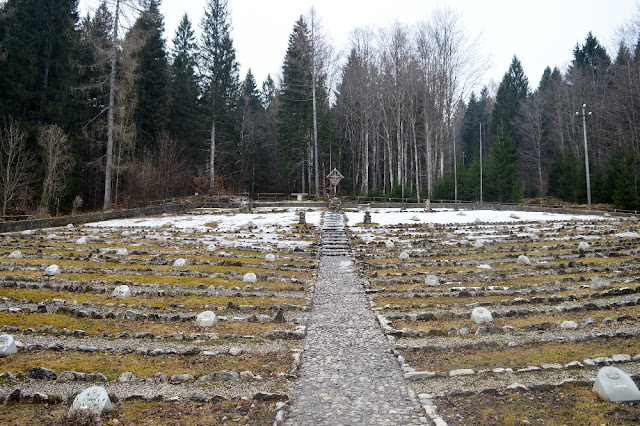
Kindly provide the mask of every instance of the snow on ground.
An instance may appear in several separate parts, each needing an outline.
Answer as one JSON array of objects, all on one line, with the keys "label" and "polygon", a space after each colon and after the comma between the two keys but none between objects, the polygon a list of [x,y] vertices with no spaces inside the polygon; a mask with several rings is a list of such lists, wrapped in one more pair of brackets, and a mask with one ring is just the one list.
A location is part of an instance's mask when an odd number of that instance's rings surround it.
[{"label": "snow on ground", "polygon": [[[478,220],[484,223],[494,223],[503,222],[516,224],[522,222],[568,221],[572,220],[587,221],[597,221],[607,219],[601,216],[591,215],[572,215],[538,212],[506,211],[480,210],[462,210],[456,211],[452,209],[437,209],[430,213],[421,208],[403,210],[388,208],[370,209],[372,222],[384,226],[390,225],[423,223],[444,224],[465,224],[474,223]],[[347,212],[348,224],[363,223],[364,212]]]},{"label": "snow on ground", "polygon": [[256,208],[250,213],[239,213],[233,209],[197,209],[186,214],[131,218],[89,223],[85,226],[100,229],[108,229],[126,228],[133,229],[135,234],[143,231],[147,232],[146,238],[164,241],[172,238],[168,230],[175,230],[185,233],[198,233],[202,244],[214,244],[228,247],[251,246],[258,246],[266,249],[273,247],[293,248],[307,246],[312,242],[296,239],[294,234],[287,237],[282,235],[290,230],[292,225],[298,223],[299,218],[298,211],[306,211],[306,223],[316,226],[320,226],[322,211],[318,210],[291,208]]}]

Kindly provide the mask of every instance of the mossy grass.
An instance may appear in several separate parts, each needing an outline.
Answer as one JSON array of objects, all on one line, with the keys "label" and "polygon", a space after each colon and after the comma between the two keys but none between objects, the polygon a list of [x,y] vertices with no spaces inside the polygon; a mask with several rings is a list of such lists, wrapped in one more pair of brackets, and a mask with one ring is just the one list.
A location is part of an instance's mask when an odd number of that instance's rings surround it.
[{"label": "mossy grass", "polygon": [[21,352],[16,356],[0,357],[0,371],[9,371],[15,374],[19,372],[25,372],[31,367],[39,366],[53,370],[58,373],[65,371],[74,371],[88,373],[102,373],[110,380],[117,380],[122,373],[128,371],[139,377],[151,377],[158,372],[162,372],[170,376],[183,373],[191,374],[196,377],[222,370],[232,370],[237,372],[249,370],[264,377],[275,377],[278,373],[289,371],[293,359],[290,353],[286,352],[256,353],[249,353],[236,356],[228,355],[163,355],[151,356],[132,353],[126,354],[97,352],[91,353],[72,351],[67,351],[61,356],[54,356],[52,351],[37,351]]},{"label": "mossy grass", "polygon": [[118,333],[127,332],[133,336],[138,332],[149,332],[165,337],[175,333],[218,333],[221,338],[226,334],[254,335],[260,339],[267,332],[276,329],[294,329],[294,325],[290,324],[220,321],[215,327],[209,328],[197,327],[194,322],[147,321],[118,319],[101,319],[78,318],[63,314],[53,313],[37,313],[30,314],[1,312],[0,317],[0,325],[14,326],[22,329],[31,328],[37,331],[44,326],[54,326],[58,332],[64,328],[71,330],[83,330],[89,335],[99,336],[104,332],[108,332],[114,335]]},{"label": "mossy grass", "polygon": [[[555,324],[559,324],[567,320],[572,320],[579,324],[584,320],[588,318],[592,318],[599,322],[606,318],[615,319],[619,316],[624,315],[628,315],[634,318],[640,313],[640,306],[617,308],[615,311],[609,310],[581,311],[571,312],[570,314],[553,312],[545,313],[538,313],[522,317],[496,318],[490,325],[499,327],[508,326],[519,328],[545,322],[551,322]],[[392,325],[396,328],[400,329],[405,328],[428,331],[434,329],[440,329],[447,330],[453,327],[458,328],[469,327],[473,333],[479,326],[474,323],[470,317],[471,308],[468,319],[463,319],[459,318],[453,319],[442,319],[434,321],[393,321]]]},{"label": "mossy grass", "polygon": [[457,347],[448,350],[426,351],[403,350],[402,353],[406,361],[414,368],[418,370],[435,371],[448,371],[463,368],[478,370],[483,369],[506,368],[522,368],[533,365],[538,366],[544,363],[559,363],[564,364],[574,361],[581,361],[586,358],[607,357],[620,353],[633,355],[640,354],[640,340],[635,338],[620,338],[598,339],[586,342],[568,343],[544,343],[540,342],[510,347],[503,347],[493,346],[489,348],[473,349],[468,349]]},{"label": "mossy grass", "polygon": [[511,392],[497,395],[487,394],[459,397],[439,398],[435,401],[444,420],[458,424],[520,425],[527,424],[562,425],[635,425],[640,415],[640,406],[636,403],[612,403],[601,400],[591,389],[591,385],[577,384],[567,384],[544,392]]}]

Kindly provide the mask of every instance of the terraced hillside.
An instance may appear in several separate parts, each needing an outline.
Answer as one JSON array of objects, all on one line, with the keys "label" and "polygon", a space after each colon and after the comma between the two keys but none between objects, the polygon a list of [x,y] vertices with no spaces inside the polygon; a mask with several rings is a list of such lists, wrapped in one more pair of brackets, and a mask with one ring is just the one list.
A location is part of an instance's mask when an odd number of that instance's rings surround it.
[{"label": "terraced hillside", "polygon": [[[248,214],[219,210],[196,210],[181,216],[165,216],[90,224],[86,226],[27,231],[0,235],[0,327],[19,342],[18,354],[0,357],[0,398],[7,403],[0,408],[0,424],[27,424],[34,416],[51,425],[63,421],[74,394],[95,383],[106,387],[119,409],[101,419],[110,425],[144,420],[149,424],[272,424],[295,378],[317,265],[319,213],[308,213],[309,225],[299,225],[295,210],[260,209]],[[205,310],[212,310],[219,318],[215,327],[196,326],[196,315]],[[126,284],[131,291],[131,297],[115,297],[114,290]],[[60,268],[57,275],[44,272],[53,264]]]},{"label": "terraced hillside", "polygon": [[[358,264],[364,277],[372,306],[384,331],[394,342],[394,351],[404,372],[431,418],[445,421],[450,424],[632,424],[640,419],[640,405],[636,403],[608,403],[600,400],[590,391],[598,370],[604,365],[615,365],[633,376],[638,384],[640,371],[640,238],[637,218],[546,215],[528,221],[526,213],[459,212],[459,224],[438,223],[443,212],[428,213],[415,211],[401,214],[383,210],[372,212],[372,225],[362,224],[362,213],[348,214]],[[494,321],[476,324],[470,316],[475,307],[485,307],[492,315]]]}]

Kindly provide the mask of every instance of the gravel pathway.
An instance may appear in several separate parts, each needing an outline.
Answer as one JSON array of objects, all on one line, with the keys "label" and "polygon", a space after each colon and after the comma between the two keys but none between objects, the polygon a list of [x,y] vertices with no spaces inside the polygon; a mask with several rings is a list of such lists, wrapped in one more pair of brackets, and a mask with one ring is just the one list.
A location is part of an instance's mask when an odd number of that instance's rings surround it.
[{"label": "gravel pathway", "polygon": [[286,424],[291,425],[417,425],[426,423],[413,393],[405,383],[398,364],[391,355],[391,346],[378,326],[370,309],[359,279],[354,271],[354,265],[349,255],[342,213],[328,213],[324,216],[322,257],[320,261],[313,302],[300,370],[300,377],[293,392],[293,402]]}]

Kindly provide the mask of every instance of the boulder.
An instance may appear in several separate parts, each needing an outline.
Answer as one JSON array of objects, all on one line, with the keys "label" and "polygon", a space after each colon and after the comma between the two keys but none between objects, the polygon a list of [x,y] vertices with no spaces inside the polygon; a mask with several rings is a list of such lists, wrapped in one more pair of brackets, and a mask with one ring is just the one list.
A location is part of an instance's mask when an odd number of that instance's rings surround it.
[{"label": "boulder", "polygon": [[216,325],[218,320],[214,312],[210,311],[206,311],[199,313],[196,318],[196,325],[204,327],[212,327]]},{"label": "boulder", "polygon": [[591,281],[590,288],[593,289],[599,289],[604,287],[608,287],[610,285],[609,281],[606,280],[600,277],[593,277]]},{"label": "boulder", "polygon": [[592,389],[601,399],[611,402],[630,401],[636,401],[640,400],[640,391],[628,374],[615,367],[607,366],[600,369]]},{"label": "boulder", "polygon": [[9,259],[22,259],[23,257],[22,253],[18,250],[14,251],[12,251],[8,256]]},{"label": "boulder", "polygon": [[520,255],[517,259],[517,264],[522,266],[526,266],[531,265],[531,261],[530,260],[527,256],[523,255]]},{"label": "boulder", "polygon": [[265,261],[268,262],[275,262],[276,260],[276,256],[274,254],[268,253],[270,254],[265,255]]},{"label": "boulder", "polygon": [[493,319],[490,311],[483,307],[477,307],[475,308],[474,308],[471,314],[472,319],[473,319],[476,324],[480,324],[493,321]]},{"label": "boulder", "polygon": [[587,242],[581,241],[578,246],[578,249],[581,250],[586,250],[590,248],[590,246]]},{"label": "boulder", "polygon": [[121,285],[116,287],[115,287],[112,293],[112,297],[125,298],[130,297],[131,295],[130,287],[127,285]]},{"label": "boulder", "polygon": [[387,249],[391,249],[395,247],[395,243],[393,241],[389,240],[385,242],[385,245]]},{"label": "boulder", "polygon": [[127,256],[129,253],[127,248],[121,248],[116,250],[115,254],[119,256]]},{"label": "boulder", "polygon": [[77,239],[76,242],[77,245],[85,245],[87,244],[87,240],[86,237],[81,237]]},{"label": "boulder", "polygon": [[44,271],[43,274],[46,276],[55,276],[60,274],[60,268],[55,264],[51,264],[53,265],[49,265]]},{"label": "boulder", "polygon": [[175,260],[173,264],[174,267],[184,267],[187,265],[187,261],[183,258],[179,258]]},{"label": "boulder", "polygon": [[57,374],[52,370],[42,367],[30,367],[27,371],[26,376],[33,379],[40,380],[56,380]]},{"label": "boulder", "polygon": [[114,408],[107,392],[105,388],[100,386],[92,386],[87,388],[77,395],[72,404],[69,411],[69,414],[82,413],[86,413],[100,416],[102,413],[112,411]]},{"label": "boulder", "polygon": [[255,283],[257,279],[256,274],[251,272],[247,272],[243,277],[243,283]]},{"label": "boulder", "polygon": [[399,256],[400,260],[402,260],[406,261],[410,259],[410,256],[408,252],[406,251],[402,251]]},{"label": "boulder", "polygon": [[437,276],[433,275],[428,275],[425,279],[425,284],[429,286],[437,286],[441,283],[439,283],[439,279]]},{"label": "boulder", "polygon": [[0,337],[0,355],[9,355],[17,353],[17,347],[13,337],[8,334],[2,334]]}]

